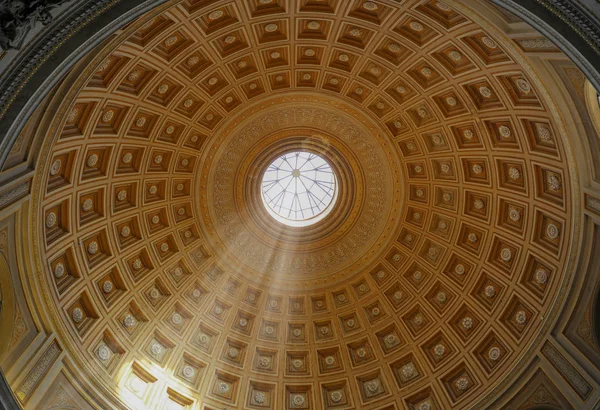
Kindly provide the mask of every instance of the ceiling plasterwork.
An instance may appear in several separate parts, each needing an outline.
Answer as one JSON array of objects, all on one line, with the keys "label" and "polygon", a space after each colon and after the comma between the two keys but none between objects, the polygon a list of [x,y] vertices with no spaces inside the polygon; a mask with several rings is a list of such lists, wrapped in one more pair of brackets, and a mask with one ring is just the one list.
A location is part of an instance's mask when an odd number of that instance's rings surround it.
[{"label": "ceiling plasterwork", "polygon": [[[117,400],[135,408],[141,403],[163,403],[164,394],[215,408],[378,408],[394,402],[414,409],[428,402],[432,409],[483,406],[510,381],[506,374],[529,360],[531,349],[543,339],[568,276],[569,251],[576,239],[571,170],[557,110],[523,56],[493,27],[463,4],[428,1],[185,1],[172,1],[158,16],[145,16],[115,38],[92,73],[68,94],[45,141],[34,189],[32,232],[44,301],[65,346],[83,372]],[[326,155],[339,178],[339,197],[332,212],[320,222],[292,233],[270,220],[260,201],[260,172],[283,151],[303,147]]]},{"label": "ceiling plasterwork", "polygon": [[[210,187],[215,192],[200,196],[200,214],[207,215],[212,210],[213,218],[205,221],[204,226],[212,233],[213,224],[229,248],[231,256],[255,271],[260,280],[265,276],[274,276],[273,280],[281,283],[333,275],[361,258],[361,266],[365,266],[365,256],[372,256],[374,252],[369,250],[377,240],[376,248],[381,249],[382,243],[394,230],[398,218],[391,215],[391,204],[395,205],[395,215],[399,211],[401,194],[398,164],[389,164],[395,160],[388,145],[386,154],[380,145],[385,143],[376,127],[367,128],[352,118],[351,114],[325,105],[316,97],[282,97],[256,107],[250,120],[239,124],[236,131],[229,133],[229,127],[222,132],[229,138],[220,155],[210,155],[204,166],[205,173],[214,168],[214,175],[208,184],[205,177],[201,178],[202,184]],[[333,227],[334,233],[330,236],[303,246],[293,244],[282,250],[281,236],[287,235],[283,227],[271,233],[272,238],[267,244],[261,238],[264,227],[246,228],[252,222],[244,215],[250,206],[243,201],[243,188],[248,182],[249,169],[245,162],[251,162],[255,155],[263,152],[267,144],[278,144],[283,135],[277,135],[269,141],[268,136],[289,129],[320,139],[325,147],[340,147],[340,161],[348,162],[350,178],[346,183],[353,185],[353,192],[340,199],[354,202]],[[353,111],[354,119],[361,114]],[[245,265],[239,268],[245,272]]]}]

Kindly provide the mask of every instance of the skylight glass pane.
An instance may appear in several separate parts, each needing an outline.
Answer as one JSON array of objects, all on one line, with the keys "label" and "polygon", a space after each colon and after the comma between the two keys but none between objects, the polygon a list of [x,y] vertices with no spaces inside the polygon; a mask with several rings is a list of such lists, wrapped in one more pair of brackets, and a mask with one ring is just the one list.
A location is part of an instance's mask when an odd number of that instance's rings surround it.
[{"label": "skylight glass pane", "polygon": [[264,174],[262,184],[262,195],[263,201],[269,213],[277,220],[291,226],[306,226],[321,220],[331,209],[337,194],[337,188],[335,175],[329,163],[320,156],[309,152],[292,152],[281,156],[271,163]]}]

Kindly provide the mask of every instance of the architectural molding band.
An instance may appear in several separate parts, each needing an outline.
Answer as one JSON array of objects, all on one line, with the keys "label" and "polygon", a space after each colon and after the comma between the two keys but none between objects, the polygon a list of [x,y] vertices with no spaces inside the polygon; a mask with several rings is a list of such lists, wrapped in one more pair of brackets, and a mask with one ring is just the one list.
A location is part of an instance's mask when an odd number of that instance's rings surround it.
[{"label": "architectural molding band", "polygon": [[596,89],[600,90],[600,3],[593,4],[587,0],[490,0],[494,3],[518,16],[555,43],[584,73]]},{"label": "architectural molding band", "polygon": [[53,11],[61,5],[65,5],[71,0],[41,0],[37,1],[3,0],[0,3],[0,47],[5,50],[14,49],[20,49],[32,30],[38,22],[47,25],[51,24],[54,20]]},{"label": "architectural molding band", "polygon": [[14,142],[29,116],[40,102],[61,79],[68,70],[93,48],[107,38],[118,29],[149,10],[165,2],[166,0],[84,0],[76,3],[76,8],[51,24],[47,25],[41,33],[21,50],[19,55],[5,71],[0,78],[0,165],[4,162]]},{"label": "architectural molding band", "polygon": [[[578,1],[554,0],[536,0],[553,14],[565,22],[575,31],[598,53],[600,53],[600,23],[597,15],[593,15],[593,9],[584,8],[583,4],[578,4]],[[597,3],[595,12],[599,12],[600,7]]]}]

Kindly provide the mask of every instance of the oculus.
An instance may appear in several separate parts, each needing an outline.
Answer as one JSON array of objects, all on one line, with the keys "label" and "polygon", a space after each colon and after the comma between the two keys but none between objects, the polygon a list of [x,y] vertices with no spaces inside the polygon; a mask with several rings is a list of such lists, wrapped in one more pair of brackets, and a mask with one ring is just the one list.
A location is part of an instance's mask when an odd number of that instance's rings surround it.
[{"label": "oculus", "polygon": [[267,211],[276,220],[288,226],[297,227],[302,227],[314,224],[326,217],[332,209],[337,199],[337,182],[335,174],[329,163],[322,157],[314,153],[309,152],[294,151],[285,154],[273,160],[263,174],[261,189],[261,197]]}]

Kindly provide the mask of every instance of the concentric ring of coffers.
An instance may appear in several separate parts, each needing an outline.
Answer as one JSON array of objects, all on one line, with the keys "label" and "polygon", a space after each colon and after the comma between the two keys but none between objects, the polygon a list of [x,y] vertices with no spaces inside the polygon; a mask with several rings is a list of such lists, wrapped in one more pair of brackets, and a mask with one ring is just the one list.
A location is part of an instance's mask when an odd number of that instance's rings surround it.
[{"label": "concentric ring of coffers", "polygon": [[[272,406],[352,406],[371,409],[390,402],[467,407],[499,385],[516,360],[542,337],[543,317],[551,317],[554,298],[561,289],[572,232],[571,179],[561,136],[562,126],[551,113],[542,86],[521,55],[492,28],[472,22],[476,16],[460,5],[435,2],[327,2],[331,13],[310,1],[297,2],[295,12],[275,0],[208,4],[180,2],[159,16],[142,18],[125,31],[122,43],[94,68],[78,95],[59,110],[57,135],[49,135],[35,187],[34,232],[48,311],[62,334],[64,347],[81,371],[119,397],[119,388],[141,397],[146,390],[162,398],[152,378],[170,383],[175,391],[213,406],[255,406],[261,399]],[[339,178],[339,196],[329,216],[293,238],[270,227],[260,196],[260,170],[285,150],[301,148],[302,142],[312,144],[312,151],[326,153]],[[335,268],[325,258],[283,259],[260,265],[277,246],[286,252],[315,253],[337,241],[354,244],[329,257],[339,261]],[[263,247],[254,261],[243,250]],[[298,267],[305,277],[290,281]]]}]

